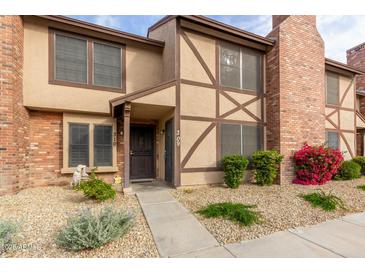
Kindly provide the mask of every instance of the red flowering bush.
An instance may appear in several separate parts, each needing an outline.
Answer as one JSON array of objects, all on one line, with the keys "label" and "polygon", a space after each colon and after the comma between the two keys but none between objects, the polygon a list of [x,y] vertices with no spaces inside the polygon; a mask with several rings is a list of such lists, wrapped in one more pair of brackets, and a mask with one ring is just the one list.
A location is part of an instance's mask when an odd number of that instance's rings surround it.
[{"label": "red flowering bush", "polygon": [[305,144],[301,149],[294,154],[294,158],[296,173],[296,178],[292,181],[296,184],[311,185],[320,185],[324,184],[332,179],[336,174],[342,163],[344,159],[342,153],[338,149],[334,149],[323,146],[312,146]]}]

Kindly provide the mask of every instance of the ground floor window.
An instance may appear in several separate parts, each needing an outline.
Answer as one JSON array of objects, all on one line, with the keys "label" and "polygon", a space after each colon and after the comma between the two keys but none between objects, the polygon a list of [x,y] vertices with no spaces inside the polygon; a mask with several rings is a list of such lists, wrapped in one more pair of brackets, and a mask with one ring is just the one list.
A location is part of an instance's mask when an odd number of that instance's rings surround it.
[{"label": "ground floor window", "polygon": [[61,172],[73,172],[78,165],[85,165],[91,169],[97,167],[97,171],[104,172],[113,172],[117,169],[116,164],[116,121],[112,117],[77,114],[63,113],[63,148],[63,167]]},{"label": "ground floor window", "polygon": [[261,132],[261,126],[257,125],[251,125],[229,124],[221,124],[221,156],[223,157],[227,155],[236,154],[240,154],[249,157],[256,151],[262,149]]},{"label": "ground floor window", "polygon": [[332,131],[326,131],[326,140],[327,146],[334,149],[338,149],[339,147],[339,136],[338,132]]}]

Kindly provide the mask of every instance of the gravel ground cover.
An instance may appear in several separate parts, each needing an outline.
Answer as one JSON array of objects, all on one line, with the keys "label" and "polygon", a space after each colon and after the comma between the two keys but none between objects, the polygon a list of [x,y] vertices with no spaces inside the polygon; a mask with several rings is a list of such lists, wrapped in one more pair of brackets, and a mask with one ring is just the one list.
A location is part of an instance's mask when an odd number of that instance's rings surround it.
[{"label": "gravel ground cover", "polygon": [[[118,194],[114,201],[109,201],[101,203],[86,199],[81,192],[75,192],[67,187],[45,187],[24,190],[15,195],[8,195],[0,197],[0,218],[20,222],[20,231],[14,240],[13,250],[10,250],[1,256],[10,257],[159,257],[150,231],[137,200],[135,196]],[[129,232],[119,239],[106,245],[96,249],[77,252],[70,252],[58,247],[55,243],[55,235],[61,226],[66,224],[68,217],[75,214],[81,210],[87,208],[91,208],[93,212],[98,212],[103,206],[112,205],[118,208],[124,209],[134,214],[135,218],[134,225]]]},{"label": "gravel ground cover", "polygon": [[[305,186],[292,184],[288,185],[259,186],[251,184],[243,184],[237,189],[232,189],[222,186],[191,188],[187,189],[172,190],[172,194],[187,208],[192,211],[198,219],[213,235],[221,244],[233,243],[245,240],[257,238],[265,235],[295,227],[315,224],[339,217],[351,213],[365,211],[365,192],[355,187],[365,183],[365,178],[351,181],[333,181],[321,186]],[[262,214],[263,220],[262,224],[245,227],[221,218],[206,219],[195,212],[208,204],[219,202],[236,202],[246,204],[257,204],[256,210]],[[333,212],[326,212],[318,208],[314,208],[300,197],[298,195],[312,192],[319,188],[323,190],[327,193],[330,191],[335,195],[342,199],[346,206],[346,210],[339,209]]]}]

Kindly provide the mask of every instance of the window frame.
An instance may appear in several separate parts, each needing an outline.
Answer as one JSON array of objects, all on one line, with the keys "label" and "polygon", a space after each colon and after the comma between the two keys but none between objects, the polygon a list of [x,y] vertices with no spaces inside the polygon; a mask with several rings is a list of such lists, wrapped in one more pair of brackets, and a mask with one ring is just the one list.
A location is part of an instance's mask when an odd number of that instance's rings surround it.
[{"label": "window frame", "polygon": [[[243,144],[242,127],[245,126],[253,126],[257,127],[257,131],[260,135],[260,139],[258,143],[260,147],[261,148],[257,150],[263,150],[265,149],[264,130],[264,125],[260,123],[233,123],[228,121],[224,121],[224,122],[219,123],[219,160],[222,160],[224,156],[223,157],[222,150],[222,133],[223,135],[222,125],[235,125],[240,126],[240,133],[241,133],[240,137],[241,143],[240,154],[243,155],[243,149],[244,145]],[[249,157],[251,156],[246,156]]]},{"label": "window frame", "polygon": [[[91,43],[92,43],[92,63],[93,61],[92,68],[92,85],[96,87],[107,88],[118,89],[122,89],[123,85],[123,82],[125,82],[125,80],[123,80],[123,60],[124,58],[122,57],[123,53],[122,52],[123,50],[121,46],[117,46],[117,45],[93,39]],[[120,87],[117,87],[107,86],[95,84],[94,79],[94,47],[95,43],[112,47],[120,49],[121,63],[121,70]]]},{"label": "window frame", "polygon": [[[218,84],[221,89],[225,90],[240,91],[240,92],[249,94],[258,95],[263,94],[265,89],[264,88],[265,83],[264,82],[265,57],[265,53],[260,50],[238,44],[228,41],[219,40],[218,42],[217,40],[218,46],[217,66],[218,78]],[[239,61],[240,65],[240,88],[229,86],[222,85],[221,80],[221,50],[223,45],[224,47],[224,44],[231,44],[240,48],[240,59]],[[257,53],[260,57],[260,82],[261,84],[259,90],[254,90],[243,88],[243,78],[242,74],[243,70],[243,52],[245,49],[249,51]]]},{"label": "window frame", "polygon": [[329,145],[327,137],[328,132],[329,133],[335,133],[337,136],[337,149],[341,149],[340,136],[340,132],[337,130],[329,129],[325,129],[325,140],[327,144],[327,146]]},{"label": "window frame", "polygon": [[[339,107],[340,105],[340,75],[334,72],[330,71],[326,71],[325,76],[325,99],[326,105]],[[337,100],[336,104],[334,104],[328,103],[327,99],[328,89],[328,85],[327,78],[329,74],[335,75],[337,77],[338,83],[338,89]]]},{"label": "window frame", "polygon": [[63,165],[61,169],[61,174],[66,174],[73,173],[76,169],[76,167],[69,167],[69,161],[70,129],[69,124],[84,124],[89,126],[89,155],[88,160],[87,171],[89,172],[96,167],[94,159],[95,154],[94,149],[94,128],[99,125],[112,127],[112,166],[98,166],[96,171],[97,173],[110,172],[118,172],[117,161],[117,143],[118,139],[117,132],[117,124],[115,118],[100,116],[68,113],[64,113],[63,118],[63,161]]},{"label": "window frame", "polygon": [[[74,33],[56,29],[50,28],[48,32],[49,37],[48,46],[49,51],[48,56],[49,60],[48,64],[49,80],[49,84],[88,89],[94,90],[115,92],[120,93],[126,93],[126,45],[113,42],[107,41],[89,36]],[[55,51],[56,41],[56,35],[59,35],[83,40],[87,40],[87,83],[81,83],[68,81],[64,80],[60,80],[56,79],[55,75],[56,57]],[[119,88],[105,86],[95,85],[93,78],[94,78],[93,71],[94,56],[93,47],[94,42],[120,48],[121,52],[121,87]]]}]

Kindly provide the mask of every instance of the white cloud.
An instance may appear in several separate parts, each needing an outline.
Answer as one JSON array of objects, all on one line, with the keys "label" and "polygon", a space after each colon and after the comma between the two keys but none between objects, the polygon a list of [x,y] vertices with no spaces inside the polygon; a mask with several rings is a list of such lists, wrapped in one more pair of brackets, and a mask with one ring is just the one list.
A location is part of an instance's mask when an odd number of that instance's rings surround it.
[{"label": "white cloud", "polygon": [[101,25],[104,26],[111,28],[119,28],[120,26],[120,21],[118,17],[116,16],[95,16],[94,20],[95,24]]},{"label": "white cloud", "polygon": [[317,26],[320,33],[325,42],[326,53],[326,57],[340,61],[346,63],[346,50],[347,50],[361,43],[365,42],[365,16],[317,16]]}]

